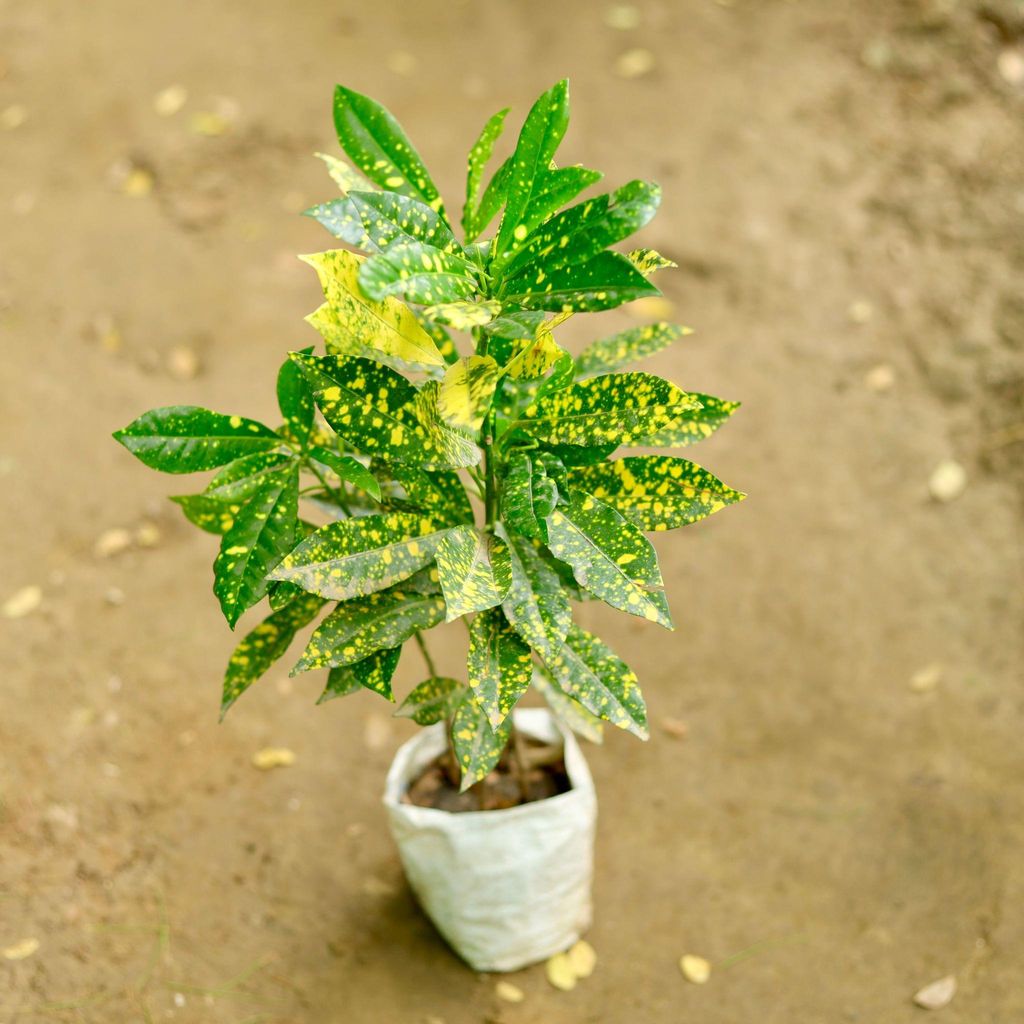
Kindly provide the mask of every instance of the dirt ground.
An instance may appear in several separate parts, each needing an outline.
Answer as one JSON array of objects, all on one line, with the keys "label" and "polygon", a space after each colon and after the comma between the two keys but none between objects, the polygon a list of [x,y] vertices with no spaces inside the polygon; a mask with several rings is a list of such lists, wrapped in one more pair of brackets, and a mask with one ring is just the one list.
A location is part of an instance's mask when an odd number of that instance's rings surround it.
[{"label": "dirt ground", "polygon": [[[929,1016],[910,1001],[924,983],[955,973],[960,991],[936,1018],[948,1024],[1013,1024],[1024,1019],[1024,728],[1021,485],[1024,481],[1024,35],[1019,3],[942,0],[637,0],[638,26],[614,29],[603,3],[497,0],[396,3],[0,0],[0,520],[5,538],[0,600],[31,584],[43,588],[42,606],[20,619],[0,619],[0,1021],[408,1024],[676,1024],[900,1024]],[[314,276],[293,256],[329,246],[329,236],[296,211],[333,193],[313,150],[334,152],[329,101],[336,80],[383,99],[400,117],[457,207],[466,150],[488,114],[509,103],[520,118],[535,95],[565,73],[572,78],[575,117],[561,158],[603,168],[611,185],[639,175],[661,181],[666,200],[644,239],[682,265],[659,283],[695,335],[649,365],[689,388],[743,400],[741,413],[694,457],[752,496],[742,506],[658,541],[679,630],[673,635],[589,606],[582,613],[639,672],[656,728],[648,745],[621,734],[588,751],[600,795],[594,975],[569,994],[552,990],[539,967],[513,976],[526,1000],[511,1006],[450,953],[409,897],[379,804],[384,771],[408,728],[372,693],[313,708],[319,681],[273,672],[218,726],[219,677],[233,643],[210,591],[214,539],[187,526],[164,496],[197,488],[141,468],[108,435],[147,407],[178,402],[272,417],[273,375],[286,350],[315,340],[300,318],[319,302]],[[967,490],[948,504],[929,498],[929,475],[946,458],[966,467]],[[93,549],[105,530],[144,527],[137,542],[108,558]],[[714,962],[708,985],[688,985],[676,966],[685,951]],[[295,765],[263,773],[251,755],[268,744],[295,750]],[[175,83],[188,90],[183,110],[161,117],[153,97]],[[459,672],[463,637],[444,632],[438,654],[446,671]],[[620,310],[588,325],[587,337],[634,321]],[[398,669],[402,689],[423,672],[412,649]],[[660,728],[666,718],[686,721],[685,740]],[[25,939],[39,949],[12,960]]]}]

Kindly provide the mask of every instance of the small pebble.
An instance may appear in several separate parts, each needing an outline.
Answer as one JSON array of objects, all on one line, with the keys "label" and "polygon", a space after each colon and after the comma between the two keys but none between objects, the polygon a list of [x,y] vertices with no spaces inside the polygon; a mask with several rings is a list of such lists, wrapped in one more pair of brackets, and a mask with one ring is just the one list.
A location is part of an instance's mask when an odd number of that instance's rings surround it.
[{"label": "small pebble", "polygon": [[640,24],[640,12],[636,7],[630,4],[613,4],[606,9],[604,17],[605,24],[609,27],[617,30],[624,31],[635,29]]},{"label": "small pebble", "polygon": [[655,65],[655,58],[651,51],[641,48],[634,48],[624,52],[616,59],[614,67],[615,73],[620,77],[626,79],[635,79],[643,76],[651,72]]},{"label": "small pebble", "polygon": [[96,557],[103,558],[112,557],[125,551],[132,545],[132,534],[125,528],[112,528],[102,533],[95,543],[93,550]]},{"label": "small pebble", "polygon": [[192,115],[189,123],[191,131],[201,136],[213,137],[225,134],[230,129],[230,123],[225,117],[218,113],[210,111],[200,111]]},{"label": "small pebble", "polygon": [[525,998],[525,993],[515,985],[507,981],[501,980],[495,984],[495,993],[498,998],[506,1002],[513,1003],[521,1003]]},{"label": "small pebble", "polygon": [[597,960],[596,953],[591,945],[585,940],[580,940],[570,948],[566,954],[574,973],[578,979],[590,977],[595,968]]},{"label": "small pebble", "polygon": [[966,471],[962,465],[952,460],[944,460],[937,465],[929,479],[929,491],[934,500],[945,503],[952,501],[959,497],[964,493],[967,483]]},{"label": "small pebble", "polygon": [[679,967],[685,979],[694,984],[705,984],[709,979],[711,971],[711,964],[705,958],[691,954],[687,954],[682,956],[679,962]]},{"label": "small pebble", "polygon": [[563,991],[573,990],[577,982],[577,978],[567,954],[560,953],[551,957],[546,963],[546,973],[547,979],[552,986]]},{"label": "small pebble", "polygon": [[661,722],[662,730],[668,735],[676,739],[682,740],[687,737],[689,729],[687,723],[683,720],[670,717],[665,717]]},{"label": "small pebble", "polygon": [[18,128],[24,124],[28,117],[28,112],[26,107],[20,104],[12,104],[0,111],[0,127],[6,130],[13,130]]},{"label": "small pebble", "polygon": [[174,1005],[179,1008],[181,1008],[185,1006],[187,1002],[185,995],[180,992],[175,992],[173,996]]},{"label": "small pebble", "polygon": [[169,117],[180,111],[187,101],[187,91],[185,87],[179,84],[174,84],[167,87],[156,94],[153,101],[153,107],[158,116]]},{"label": "small pebble", "polygon": [[253,766],[260,770],[265,771],[280,767],[285,767],[293,765],[296,759],[295,753],[287,748],[277,748],[271,747],[262,749],[253,755],[252,760]]},{"label": "small pebble", "polygon": [[42,589],[36,585],[30,585],[20,589],[6,599],[2,607],[3,616],[10,619],[18,619],[26,616],[37,610],[41,606],[43,597]]},{"label": "small pebble", "polygon": [[861,325],[868,323],[872,318],[874,313],[874,309],[871,303],[866,300],[861,299],[851,303],[847,310],[848,319],[854,324]]},{"label": "small pebble", "polygon": [[134,539],[137,545],[144,548],[152,548],[158,545],[162,537],[161,531],[154,522],[147,520],[141,523],[135,530]]},{"label": "small pebble", "polygon": [[1024,84],[1024,54],[1015,49],[1004,49],[997,58],[997,68],[1002,78],[1011,85],[1018,86]]},{"label": "small pebble", "polygon": [[38,939],[34,938],[25,938],[12,945],[0,950],[0,954],[5,959],[12,961],[17,961],[25,959],[35,954],[40,947],[40,943]]},{"label": "small pebble", "polygon": [[942,678],[943,670],[941,665],[937,663],[932,663],[916,671],[909,680],[909,688],[916,693],[925,693],[934,690]]},{"label": "small pebble", "polygon": [[104,592],[104,599],[107,604],[116,607],[122,606],[125,601],[125,592],[120,588],[115,586],[111,586]]},{"label": "small pebble", "polygon": [[913,1000],[915,1004],[922,1008],[930,1010],[940,1009],[946,1006],[952,1001],[957,989],[957,982],[955,976],[949,975],[927,985],[922,988],[914,995]]},{"label": "small pebble", "polygon": [[176,379],[184,381],[193,380],[198,376],[200,369],[200,361],[196,352],[187,346],[181,345],[172,348],[167,357],[167,369],[170,375]]},{"label": "small pebble", "polygon": [[878,364],[869,370],[865,376],[864,381],[868,389],[877,393],[883,393],[891,390],[895,383],[895,372],[889,364]]},{"label": "small pebble", "polygon": [[139,167],[133,167],[125,177],[121,184],[121,191],[126,195],[133,198],[139,198],[147,196],[152,192],[154,181],[153,175],[146,169]]}]

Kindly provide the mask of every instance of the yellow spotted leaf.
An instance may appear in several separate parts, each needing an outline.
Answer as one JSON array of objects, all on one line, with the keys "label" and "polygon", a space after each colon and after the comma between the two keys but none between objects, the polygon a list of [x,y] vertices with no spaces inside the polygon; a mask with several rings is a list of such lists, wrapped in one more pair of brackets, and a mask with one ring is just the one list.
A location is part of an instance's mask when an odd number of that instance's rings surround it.
[{"label": "yellow spotted leaf", "polygon": [[449,367],[440,385],[437,400],[437,408],[442,418],[452,427],[475,434],[480,431],[486,413],[490,406],[501,371],[494,359],[486,355],[475,355],[457,361]]}]

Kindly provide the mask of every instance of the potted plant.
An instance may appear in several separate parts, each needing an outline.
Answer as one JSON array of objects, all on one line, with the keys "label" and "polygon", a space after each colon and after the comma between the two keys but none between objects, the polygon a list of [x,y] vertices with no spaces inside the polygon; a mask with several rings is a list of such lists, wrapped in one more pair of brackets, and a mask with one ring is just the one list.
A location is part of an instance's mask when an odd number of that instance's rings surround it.
[{"label": "potted plant", "polygon": [[[641,179],[573,203],[601,174],[552,162],[570,116],[567,82],[561,81],[535,101],[512,151],[484,185],[484,175],[508,110],[493,115],[470,150],[461,243],[426,167],[392,114],[372,99],[338,86],[333,115],[346,161],[324,157],[343,195],[307,211],[347,245],[303,258],[317,273],[326,301],[307,318],[326,348],[291,352],[277,376],[279,425],[184,405],[150,410],[114,436],[147,466],[170,473],[217,471],[201,492],[173,498],[192,523],[221,537],[212,586],[229,625],[266,598],[271,612],[238,645],[227,664],[221,706],[222,715],[287,650],[298,632],[320,618],[292,672],[328,669],[321,702],[368,688],[394,702],[391,681],[404,644],[418,644],[429,673],[395,711],[427,728],[399,751],[388,777],[385,800],[408,877],[425,909],[454,948],[476,969],[511,970],[568,948],[588,926],[595,801],[592,784],[573,732],[598,741],[604,721],[647,739],[646,709],[635,676],[605,643],[573,622],[572,602],[594,598],[669,629],[673,628],[655,551],[645,534],[691,524],[743,497],[693,462],[669,455],[614,455],[622,447],[684,448],[714,432],[737,404],[682,390],[661,377],[622,369],[688,333],[670,322],[644,325],[595,341],[574,358],[554,338],[565,319],[659,293],[649,276],[673,263],[649,249],[611,249],[651,220],[659,204],[659,186]],[[459,617],[469,626],[465,679],[442,678],[435,669],[422,634]],[[542,693],[550,710],[515,708],[531,685]]]}]

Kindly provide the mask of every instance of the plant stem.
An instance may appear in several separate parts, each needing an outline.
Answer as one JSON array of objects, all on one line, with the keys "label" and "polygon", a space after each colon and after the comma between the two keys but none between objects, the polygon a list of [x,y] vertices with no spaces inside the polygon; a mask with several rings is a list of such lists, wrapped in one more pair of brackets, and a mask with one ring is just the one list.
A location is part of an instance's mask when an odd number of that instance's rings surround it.
[{"label": "plant stem", "polygon": [[[448,716],[444,724],[447,749],[447,757],[443,762],[443,767],[449,783],[458,789],[460,778],[459,766],[452,736],[453,716]],[[421,632],[418,631],[413,635],[430,677],[435,678],[439,675]]]},{"label": "plant stem", "polygon": [[420,651],[427,669],[431,677],[437,677],[437,670],[421,632],[417,631],[414,635],[414,638]]},{"label": "plant stem", "polygon": [[495,461],[492,454],[492,448],[494,440],[495,417],[492,409],[485,420],[483,441],[484,459],[485,489],[484,499],[485,507],[485,529],[489,531],[493,529],[497,514],[497,489],[496,484]]},{"label": "plant stem", "polygon": [[526,759],[522,735],[515,725],[513,720],[510,727],[510,744],[513,765],[520,794],[523,803],[529,802],[529,791],[526,773]]},{"label": "plant stem", "polygon": [[311,462],[307,461],[307,466],[328,492],[335,495],[339,505],[346,514],[351,517],[351,510],[347,503],[345,495],[342,487],[336,488],[332,487],[325,477]]}]

